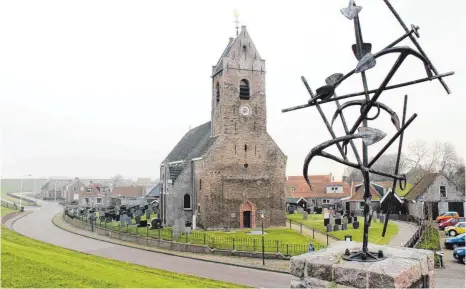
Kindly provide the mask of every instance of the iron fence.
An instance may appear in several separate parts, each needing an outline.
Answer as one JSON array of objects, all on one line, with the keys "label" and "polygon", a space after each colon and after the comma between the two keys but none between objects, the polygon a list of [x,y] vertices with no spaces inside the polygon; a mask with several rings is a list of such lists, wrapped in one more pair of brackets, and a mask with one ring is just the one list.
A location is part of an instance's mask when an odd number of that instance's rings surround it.
[{"label": "iron fence", "polygon": [[16,210],[18,209],[18,205],[17,207],[16,203],[10,203],[3,200],[1,202],[1,206],[11,209]]},{"label": "iron fence", "polygon": [[[280,240],[267,239],[266,234],[262,244],[262,235],[258,235],[245,238],[218,236],[211,235],[207,232],[202,232],[196,231],[176,233],[173,229],[168,227],[150,230],[150,227],[139,227],[136,225],[121,224],[120,222],[106,222],[99,219],[95,219],[91,227],[97,227],[109,231],[117,232],[126,234],[182,243],[190,244],[203,245],[207,246],[211,249],[250,252],[262,252],[262,250],[267,253],[279,253],[285,256],[294,256],[303,254],[308,252],[309,248],[309,244],[302,244],[291,243]],[[65,214],[70,217],[89,224],[91,223],[90,217],[72,216],[66,212]],[[327,246],[317,243],[312,242],[313,250],[320,250]]]}]

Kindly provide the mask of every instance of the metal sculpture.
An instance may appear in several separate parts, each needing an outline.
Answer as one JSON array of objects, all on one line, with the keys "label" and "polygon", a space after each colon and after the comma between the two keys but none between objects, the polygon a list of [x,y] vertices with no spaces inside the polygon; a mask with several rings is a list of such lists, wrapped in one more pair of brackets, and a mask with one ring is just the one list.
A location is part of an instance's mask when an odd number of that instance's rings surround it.
[{"label": "metal sculpture", "polygon": [[[308,107],[316,107],[330,134],[332,139],[313,148],[306,157],[303,168],[303,175],[312,191],[312,185],[308,176],[308,168],[311,161],[315,156],[320,156],[357,169],[361,170],[364,182],[364,226],[362,250],[357,252],[346,251],[342,258],[352,261],[373,262],[385,259],[382,252],[368,252],[368,230],[372,216],[369,172],[393,179],[392,189],[388,196],[389,204],[385,219],[382,236],[385,236],[393,196],[398,181],[401,189],[406,187],[406,175],[399,175],[399,166],[403,142],[403,133],[418,115],[414,114],[406,121],[408,96],[405,96],[401,123],[396,112],[378,100],[385,91],[438,79],[449,95],[450,90],[442,78],[455,74],[452,71],[440,75],[414,36],[420,38],[418,26],[411,25],[410,31],[388,0],[382,0],[400,23],[406,33],[376,53],[372,54],[372,44],[363,42],[359,13],[363,10],[361,6],[356,6],[355,0],[350,0],[348,7],[341,9],[343,15],[354,22],[356,43],[351,47],[358,62],[355,68],[346,74],[336,73],[326,78],[325,85],[318,88],[315,95],[304,76],[302,80],[311,97],[307,104],[297,106],[282,110],[282,112],[287,112]],[[408,56],[414,57],[423,63],[426,71],[427,77],[396,84],[389,86],[389,82]],[[368,156],[368,146],[381,141],[387,135],[378,129],[368,127],[368,121],[378,118],[382,110],[388,114],[397,131],[370,162]],[[378,88],[370,90],[367,84],[366,72],[376,66],[378,58],[391,54],[398,54],[398,58]],[[393,174],[371,168],[374,164],[397,139],[399,139],[396,162]],[[362,79],[363,91],[339,96],[335,92],[339,85],[354,74],[360,74]],[[360,106],[360,114],[354,124],[349,128],[343,112],[349,106]],[[329,122],[320,105],[335,101],[337,108],[330,122]],[[340,117],[346,135],[337,137],[332,125]],[[418,50],[405,46],[395,46],[408,37]],[[327,147],[336,146],[341,156],[339,157],[324,151]],[[348,161],[348,145],[351,146],[356,162]],[[362,157],[358,151],[354,142],[358,139],[362,139]],[[352,100],[340,105],[340,100],[356,97],[357,96],[365,96],[362,100]],[[375,116],[369,118],[368,113],[373,109],[377,109]]]}]

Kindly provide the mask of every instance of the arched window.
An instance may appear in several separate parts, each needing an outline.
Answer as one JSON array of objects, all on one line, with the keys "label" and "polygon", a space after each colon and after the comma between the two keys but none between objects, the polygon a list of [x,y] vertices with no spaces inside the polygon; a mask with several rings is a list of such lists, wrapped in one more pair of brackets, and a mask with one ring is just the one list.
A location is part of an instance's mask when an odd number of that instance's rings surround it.
[{"label": "arched window", "polygon": [[189,194],[185,194],[184,196],[183,203],[183,208],[186,209],[191,209],[191,196]]},{"label": "arched window", "polygon": [[216,86],[216,103],[219,103],[220,99],[220,90],[219,83],[217,83]]},{"label": "arched window", "polygon": [[250,89],[248,80],[244,79],[243,78],[240,82],[240,99],[249,99],[250,97]]}]

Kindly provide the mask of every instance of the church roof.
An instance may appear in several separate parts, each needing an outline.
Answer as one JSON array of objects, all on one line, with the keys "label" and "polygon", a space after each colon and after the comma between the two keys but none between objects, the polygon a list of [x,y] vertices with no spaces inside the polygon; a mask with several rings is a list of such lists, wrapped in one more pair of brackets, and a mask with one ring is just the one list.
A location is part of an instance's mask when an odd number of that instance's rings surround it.
[{"label": "church roof", "polygon": [[186,165],[194,158],[199,157],[205,154],[215,141],[217,139],[211,137],[211,123],[210,121],[192,129],[187,132],[170,153],[165,160],[169,163],[172,162],[180,162],[176,164],[169,165],[170,179],[175,180],[183,170]]},{"label": "church roof", "polygon": [[212,76],[214,76],[218,73],[223,70],[223,58],[227,56],[234,42],[234,39],[232,38],[231,37],[227,46],[221,56],[217,64],[213,70]]}]

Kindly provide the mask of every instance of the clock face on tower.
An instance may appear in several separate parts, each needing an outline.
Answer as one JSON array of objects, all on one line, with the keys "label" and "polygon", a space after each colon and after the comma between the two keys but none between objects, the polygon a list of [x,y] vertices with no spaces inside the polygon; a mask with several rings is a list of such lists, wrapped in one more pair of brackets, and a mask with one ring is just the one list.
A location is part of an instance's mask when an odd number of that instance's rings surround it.
[{"label": "clock face on tower", "polygon": [[239,110],[240,114],[244,116],[249,116],[251,114],[251,110],[248,106],[244,105],[242,105]]}]

